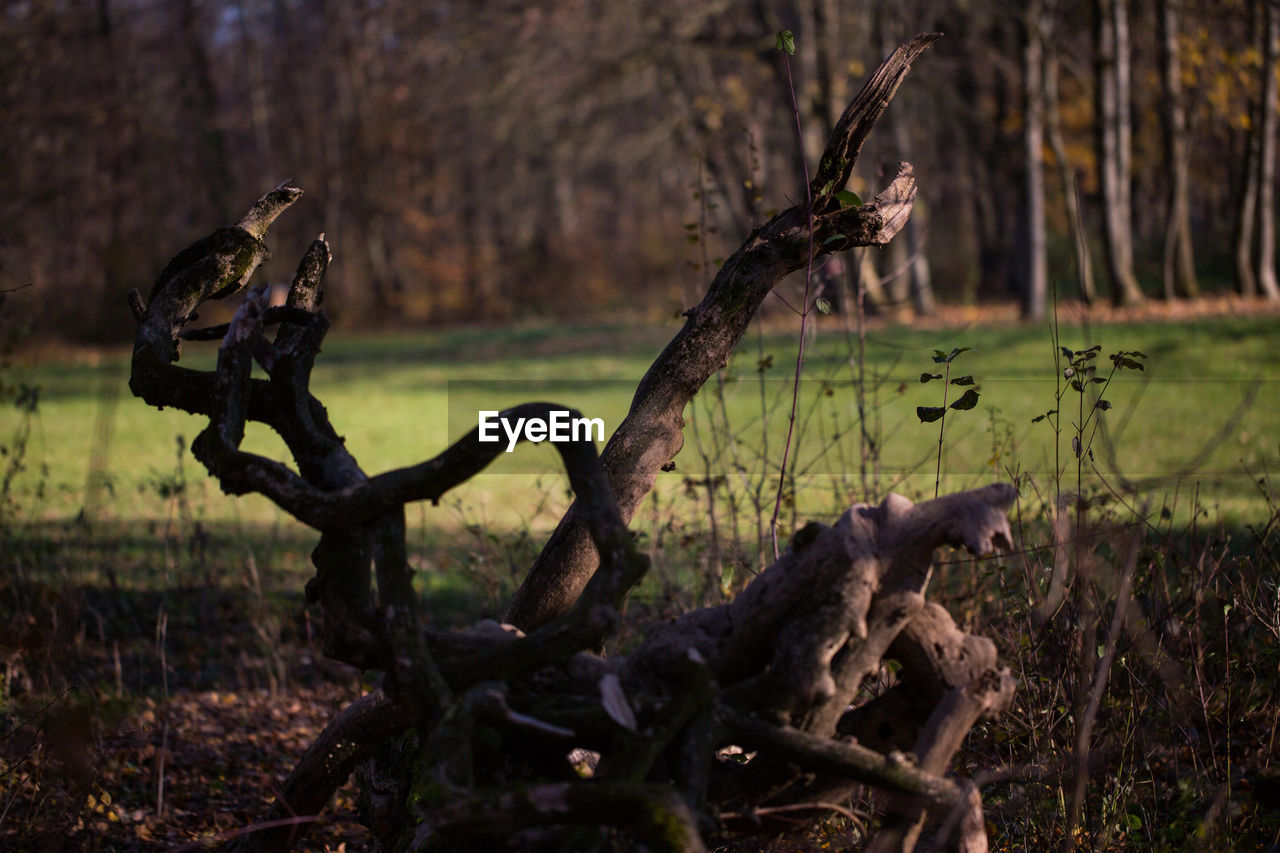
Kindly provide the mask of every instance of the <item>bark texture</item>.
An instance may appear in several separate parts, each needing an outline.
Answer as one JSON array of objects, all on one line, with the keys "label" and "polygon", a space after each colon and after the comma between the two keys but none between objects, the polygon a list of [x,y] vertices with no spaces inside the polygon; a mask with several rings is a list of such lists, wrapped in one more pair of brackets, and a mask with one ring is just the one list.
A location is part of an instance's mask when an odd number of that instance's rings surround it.
[{"label": "bark texture", "polygon": [[1095,0],[1097,68],[1097,142],[1103,210],[1103,230],[1108,273],[1111,280],[1114,301],[1121,305],[1142,302],[1143,296],[1134,273],[1133,256],[1131,182],[1132,171],[1131,86],[1129,20],[1126,0]]},{"label": "bark texture", "polygon": [[1280,283],[1277,279],[1275,249],[1275,191],[1277,148],[1277,129],[1280,125],[1280,107],[1277,103],[1277,89],[1276,70],[1280,57],[1280,4],[1273,0],[1263,2],[1264,15],[1262,85],[1257,208],[1258,217],[1257,284],[1262,294],[1270,301],[1280,301]]},{"label": "bark texture", "polygon": [[1186,110],[1183,95],[1180,38],[1181,0],[1159,0],[1156,11],[1158,24],[1164,97],[1162,120],[1166,157],[1166,172],[1169,189],[1169,202],[1163,270],[1164,295],[1168,300],[1178,296],[1195,297],[1199,290],[1196,277],[1190,215],[1190,168]]},{"label": "bark texture", "polygon": [[[381,689],[338,714],[286,779],[264,821],[235,842],[240,850],[276,851],[291,846],[352,772],[363,786],[361,816],[384,849],[610,849],[618,843],[658,850],[697,850],[728,835],[735,815],[779,813],[817,818],[865,784],[892,794],[883,844],[909,850],[928,816],[938,816],[966,850],[985,846],[980,798],[972,784],[943,775],[969,727],[1009,706],[1014,682],[989,641],[962,632],[942,608],[925,600],[934,551],[945,544],[985,556],[1012,544],[1006,512],[1017,496],[1012,486],[996,484],[918,504],[893,494],[878,505],[856,504],[832,526],[812,522],[735,600],[651,627],[639,650],[610,660],[593,653],[617,630],[626,596],[648,569],[624,522],[679,445],[683,404],[724,358],[772,283],[805,260],[810,220],[821,242],[838,232],[858,246],[887,241],[906,221],[914,188],[908,164],[872,204],[843,209],[836,199],[860,146],[913,58],[936,37],[924,36],[893,53],[839,122],[815,179],[813,209],[787,211],[747,240],[640,385],[630,416],[602,461],[589,441],[557,444],[576,499],[567,528],[582,532],[590,569],[541,562],[540,591],[520,627],[488,621],[455,633],[425,628],[405,553],[404,504],[438,497],[484,468],[503,448],[470,432],[434,459],[374,476],[365,473],[334,431],[324,407],[310,392],[310,376],[329,324],[317,308],[330,254],[322,234],[303,255],[284,307],[269,308],[266,286],[245,287],[266,255],[265,231],[302,193],[282,184],[259,200],[245,217],[176,255],[145,299],[136,291],[129,301],[138,322],[130,385],[134,393],[155,407],[175,406],[208,419],[192,451],[229,494],[261,493],[319,532],[307,598],[318,609],[325,655],[382,674]],[[284,439],[294,467],[240,449],[247,421],[264,422]],[[244,300],[229,325],[188,330],[199,304],[243,290]],[[176,366],[180,340],[220,340],[216,369],[205,373]],[[901,661],[897,683],[876,702],[850,710],[855,695],[888,658]],[[501,413],[506,418],[549,416],[553,403],[527,403]],[[589,751],[598,755],[585,779],[570,760]],[[725,757],[731,745],[757,752],[747,764]],[[254,361],[268,378],[252,378]]]},{"label": "bark texture", "polygon": [[[812,212],[794,206],[780,213],[756,232],[723,264],[702,301],[687,312],[687,322],[651,366],[637,388],[629,413],[603,450],[602,462],[623,519],[628,520],[650,490],[659,471],[670,464],[683,445],[683,409],[699,389],[727,360],[763,300],[781,279],[806,265],[811,242],[817,256],[853,246],[885,245],[900,231],[910,215],[915,195],[914,173],[909,163],[901,163],[896,178],[867,205],[842,208],[834,195],[845,187],[867,136],[888,105],[914,61],[940,34],[925,34],[896,49],[873,74],[837,122],[811,183]],[[507,612],[508,621],[528,630],[567,610],[595,570],[597,561],[576,503],[561,522],[530,571]],[[810,242],[810,219],[815,233]],[[840,234],[846,239],[827,242]]]},{"label": "bark texture", "polygon": [[[1044,67],[1045,114],[1047,139],[1056,164],[1062,189],[1064,206],[1075,255],[1080,300],[1088,303],[1096,302],[1097,294],[1089,239],[1080,204],[1077,174],[1068,156],[1059,103],[1059,76],[1060,60],[1050,32],[1043,32],[1042,37],[1046,55]],[[1045,15],[1041,19],[1046,26],[1051,22],[1051,16]]]},{"label": "bark texture", "polygon": [[1039,0],[1033,0],[1025,10],[1023,24],[1025,35],[1023,66],[1026,125],[1024,129],[1024,154],[1026,162],[1026,238],[1023,242],[1023,272],[1021,313],[1024,318],[1039,320],[1045,316],[1048,278],[1044,161],[1045,131],[1045,87],[1044,78],[1045,56],[1044,43],[1052,12]]}]

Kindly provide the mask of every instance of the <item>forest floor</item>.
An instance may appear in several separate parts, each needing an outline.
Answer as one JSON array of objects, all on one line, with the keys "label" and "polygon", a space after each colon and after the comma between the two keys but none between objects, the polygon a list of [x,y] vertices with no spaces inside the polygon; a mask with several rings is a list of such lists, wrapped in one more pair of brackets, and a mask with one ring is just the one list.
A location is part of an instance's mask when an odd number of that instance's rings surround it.
[{"label": "forest floor", "polygon": [[[122,381],[122,352],[40,355],[26,378],[45,389],[23,470],[6,482],[0,534],[0,850],[152,850],[215,845],[260,820],[285,774],[332,714],[374,686],[362,673],[322,660],[302,594],[314,534],[251,502],[227,500],[183,454],[192,419],[149,411],[106,383]],[[1190,305],[1149,302],[1141,313],[1059,310],[1065,339],[1147,351],[1159,382],[1116,390],[1117,407],[1134,397],[1128,439],[1117,438],[1121,463],[1133,454],[1174,456],[1217,436],[1249,386],[1260,389],[1199,471],[1154,487],[1148,512],[1109,497],[1099,480],[1086,484],[1095,502],[1074,550],[1055,547],[1048,509],[1058,481],[1042,477],[1019,509],[1019,551],[1001,562],[977,564],[944,558],[932,591],[961,621],[993,639],[1020,681],[1017,705],[1003,720],[975,728],[956,770],[1006,774],[983,790],[993,850],[1017,850],[1060,845],[1077,741],[1077,698],[1097,673],[1093,657],[1080,677],[1080,614],[1070,602],[1048,623],[1036,608],[1055,559],[1089,567],[1100,659],[1114,607],[1118,561],[1137,542],[1132,621],[1121,637],[1092,738],[1088,797],[1076,841],[1081,849],[1262,849],[1280,842],[1280,809],[1274,789],[1280,710],[1280,504],[1274,482],[1280,365],[1271,306],[1221,298]],[[432,444],[422,419],[449,397],[431,384],[544,367],[550,376],[601,376],[630,388],[669,331],[547,328],[491,333],[480,330],[331,340],[317,368],[318,387],[332,412],[378,411],[378,422],[350,421],[349,443],[382,467],[419,460]],[[896,443],[937,444],[910,416],[931,348],[973,344],[969,367],[983,384],[988,427],[949,427],[947,460],[957,487],[999,475],[1036,453],[1030,418],[1053,404],[1054,383],[1046,332],[1019,325],[1011,307],[958,308],[909,330],[875,322],[869,345],[888,403],[907,413],[883,426]],[[455,627],[498,612],[566,499],[558,480],[527,487],[539,509],[510,514],[512,475],[496,475],[433,524],[410,513],[411,557],[435,624]],[[710,540],[730,529],[726,519],[707,518],[697,490],[678,476],[633,524],[655,567],[629,609],[625,644],[645,618],[664,618],[694,605],[706,579],[730,582],[710,560]],[[352,819],[357,789],[349,784],[310,828],[307,850],[365,850],[369,836]],[[766,336],[746,342],[738,374],[750,378],[764,358],[789,371],[786,328],[775,317]],[[823,318],[809,368],[820,374],[845,365],[838,318]],[[858,833],[838,821],[812,833],[772,841],[775,851],[829,846]],[[756,561],[755,542],[720,543],[739,569]],[[0,427],[9,454],[23,421],[6,413]],[[691,442],[680,465],[695,471],[711,457]],[[932,467],[907,484],[932,494]],[[982,454],[983,464],[962,470],[968,454]],[[102,439],[103,410],[116,420]],[[831,517],[825,503],[810,517]]]}]

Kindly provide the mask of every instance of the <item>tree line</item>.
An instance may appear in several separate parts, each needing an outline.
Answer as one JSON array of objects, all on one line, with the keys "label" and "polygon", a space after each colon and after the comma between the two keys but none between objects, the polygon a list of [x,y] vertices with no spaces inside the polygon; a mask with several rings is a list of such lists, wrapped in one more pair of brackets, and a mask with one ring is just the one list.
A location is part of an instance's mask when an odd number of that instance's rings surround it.
[{"label": "tree line", "polygon": [[[789,89],[794,88],[810,170],[842,107],[883,55],[917,31],[943,32],[871,140],[848,189],[873,194],[903,159],[914,163],[920,194],[909,228],[889,248],[863,251],[819,271],[834,301],[859,287],[872,307],[930,312],[935,297],[947,300],[1020,299],[1027,316],[1040,316],[1050,295],[1125,303],[1226,289],[1277,300],[1274,236],[1278,4],[1269,0],[1064,0],[845,2],[834,0],[677,0],[661,3],[356,0],[28,0],[4,3],[0,28],[0,290],[24,287],[19,315],[40,333],[108,340],[128,336],[125,296],[170,246],[198,237],[212,210],[229,220],[240,202],[289,177],[313,190],[280,239],[296,243],[324,229],[336,257],[329,281],[336,321],[353,323],[499,321],[535,314],[567,318],[617,310],[668,318],[691,305],[731,248],[769,216],[803,198],[803,170]],[[773,43],[783,28],[796,36],[789,76]],[[287,260],[265,266],[270,281],[288,281]]]}]

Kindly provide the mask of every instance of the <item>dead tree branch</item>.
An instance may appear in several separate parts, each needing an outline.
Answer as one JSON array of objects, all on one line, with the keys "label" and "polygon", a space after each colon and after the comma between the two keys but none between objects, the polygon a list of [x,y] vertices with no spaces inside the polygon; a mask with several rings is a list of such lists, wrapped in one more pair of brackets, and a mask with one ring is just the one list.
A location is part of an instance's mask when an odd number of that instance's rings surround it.
[{"label": "dead tree branch", "polygon": [[[670,464],[683,445],[683,409],[702,386],[726,362],[764,298],[785,276],[805,266],[810,246],[809,222],[813,218],[813,245],[818,256],[854,246],[886,245],[908,220],[915,198],[914,172],[909,163],[901,163],[896,178],[867,205],[840,208],[835,196],[847,183],[865,139],[886,108],[915,59],[941,34],[922,34],[898,49],[875,70],[835,126],[813,181],[813,211],[790,207],[758,230],[723,264],[701,303],[687,311],[687,321],[649,369],[637,388],[629,413],[611,437],[601,457],[623,520],[628,520],[651,489],[658,472]],[[571,507],[527,576],[508,611],[507,620],[524,628],[543,623],[569,607],[598,564],[577,505]]]},{"label": "dead tree branch", "polygon": [[[881,844],[909,850],[928,815],[950,818],[967,850],[983,845],[980,797],[971,782],[946,778],[945,769],[972,724],[1007,707],[1014,685],[989,641],[960,632],[944,609],[925,600],[934,551],[949,544],[984,556],[1011,544],[1006,512],[1017,493],[999,483],[917,504],[893,494],[878,505],[856,504],[832,526],[812,522],[794,536],[786,552],[732,601],[650,627],[645,642],[629,656],[605,660],[594,652],[617,630],[626,597],[648,568],[625,523],[682,443],[682,408],[723,363],[771,287],[805,263],[812,227],[821,252],[890,241],[910,213],[916,188],[909,163],[870,204],[842,208],[838,198],[864,141],[916,57],[938,36],[926,34],[893,52],[839,121],[814,178],[812,209],[791,208],[757,231],[725,264],[705,297],[639,384],[630,412],[599,459],[590,441],[555,442],[576,499],[510,607],[513,626],[487,622],[451,634],[425,628],[406,556],[404,506],[412,501],[434,501],[485,468],[503,448],[470,431],[434,459],[370,477],[343,444],[309,383],[329,323],[318,310],[330,250],[322,235],[305,250],[283,308],[269,308],[265,287],[250,287],[233,321],[219,328],[187,330],[202,303],[243,290],[268,253],[264,233],[302,191],[282,184],[263,196],[242,219],[181,251],[160,275],[145,302],[137,291],[129,301],[138,325],[129,387],[153,407],[173,406],[209,419],[191,450],[228,494],[260,493],[320,533],[307,599],[320,610],[325,655],[384,675],[381,689],[339,714],[300,760],[266,822],[236,840],[240,850],[279,850],[308,824],[292,818],[317,814],[353,770],[365,785],[363,819],[383,844],[402,850],[508,841],[598,850],[614,831],[654,849],[695,850],[722,831],[720,815],[838,811],[857,786],[871,785],[895,795]],[[283,437],[293,465],[241,449],[250,421],[264,423]],[[180,340],[221,340],[215,370],[197,371],[176,366]],[[888,658],[901,662],[898,683],[875,702],[850,709],[860,689]],[[530,402],[502,412],[504,418],[547,418],[564,407]],[[573,748],[600,754],[590,779],[580,778],[566,759]],[[759,751],[746,765],[720,757],[734,744]]]}]

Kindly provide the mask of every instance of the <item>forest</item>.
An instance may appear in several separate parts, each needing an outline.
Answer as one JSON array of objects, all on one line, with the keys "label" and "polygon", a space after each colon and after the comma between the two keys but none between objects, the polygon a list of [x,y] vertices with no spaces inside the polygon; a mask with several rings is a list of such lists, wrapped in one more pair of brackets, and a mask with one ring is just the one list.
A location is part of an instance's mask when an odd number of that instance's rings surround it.
[{"label": "forest", "polygon": [[[794,89],[810,162],[862,78],[894,46],[921,31],[945,33],[868,146],[848,189],[866,194],[899,159],[914,163],[921,196],[905,240],[846,269],[863,274],[883,310],[933,311],[934,302],[1018,300],[1027,316],[1043,317],[1046,294],[1121,302],[1228,291],[1274,299],[1275,13],[1271,3],[1236,0],[850,3],[696,0],[660,4],[564,2],[234,2],[98,0],[7,3],[0,21],[1,224],[0,291],[31,284],[41,295],[22,306],[41,333],[102,342],[128,339],[118,311],[138,269],[160,268],[166,247],[199,237],[209,210],[229,222],[246,199],[289,177],[314,193],[286,229],[297,240],[323,230],[334,247],[337,317],[359,324],[582,318],[609,311],[660,319],[689,306],[719,258],[790,201],[802,182],[787,74]],[[773,37],[784,28],[795,33],[795,60],[784,72]],[[673,252],[674,235],[706,243],[706,251]],[[268,264],[267,276],[282,282],[291,271]]]},{"label": "forest", "polygon": [[1273,850],[1280,847],[1280,488],[1275,204],[1280,2],[685,0],[664,3],[228,0],[22,0],[0,12],[0,849],[25,850],[873,850]]}]

